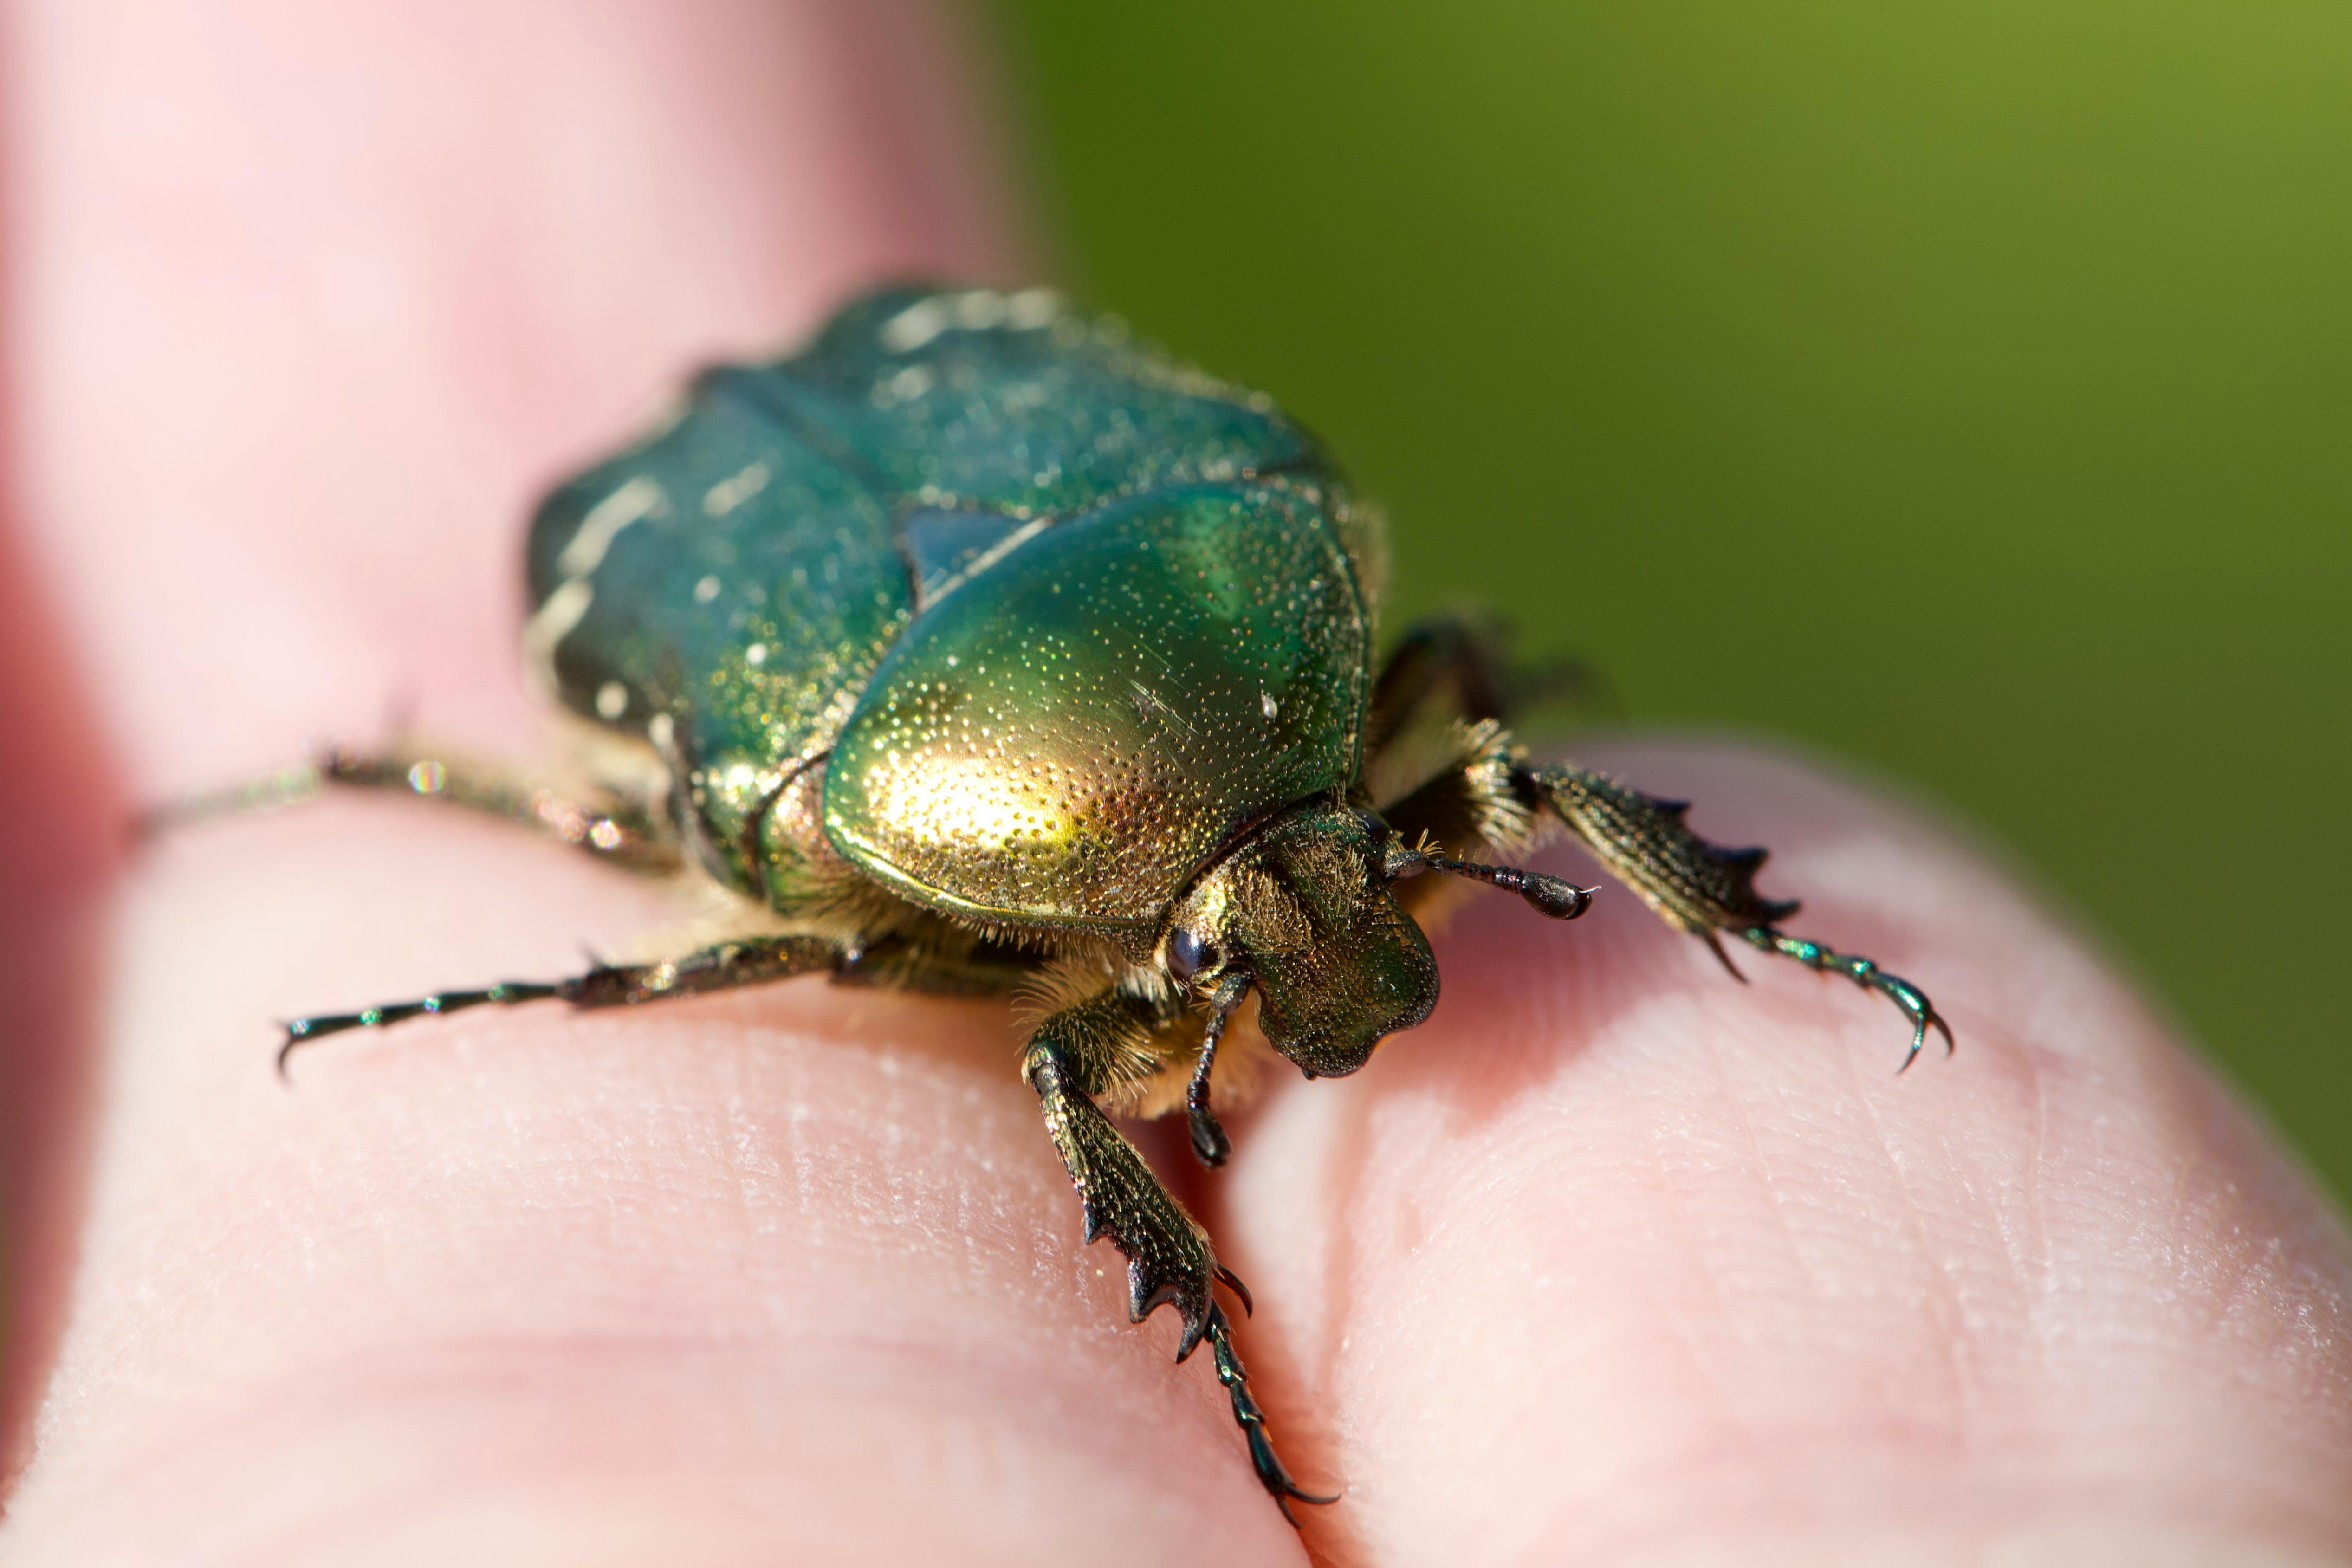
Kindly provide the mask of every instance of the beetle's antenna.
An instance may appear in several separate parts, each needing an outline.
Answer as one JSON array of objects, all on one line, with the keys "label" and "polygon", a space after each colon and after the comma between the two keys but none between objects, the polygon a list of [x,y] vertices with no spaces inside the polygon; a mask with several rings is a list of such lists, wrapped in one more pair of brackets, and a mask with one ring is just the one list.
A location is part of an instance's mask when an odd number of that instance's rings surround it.
[{"label": "beetle's antenna", "polygon": [[1444,856],[1425,835],[1420,845],[1407,850],[1400,842],[1390,851],[1383,868],[1391,880],[1412,877],[1427,869],[1464,877],[1519,895],[1539,912],[1558,920],[1572,920],[1586,912],[1598,888],[1580,888],[1562,879],[1527,869],[1463,861]]},{"label": "beetle's antenna", "polygon": [[[1220,984],[1211,1002],[1211,1013],[1199,1057],[1187,1089],[1186,1103],[1191,1139],[1197,1157],[1208,1167],[1221,1166],[1230,1155],[1230,1142],[1211,1109],[1210,1080],[1218,1047],[1230,1016],[1247,993],[1249,977],[1245,970],[1237,969]],[[1240,1291],[1247,1310],[1248,1297],[1245,1289]]]}]

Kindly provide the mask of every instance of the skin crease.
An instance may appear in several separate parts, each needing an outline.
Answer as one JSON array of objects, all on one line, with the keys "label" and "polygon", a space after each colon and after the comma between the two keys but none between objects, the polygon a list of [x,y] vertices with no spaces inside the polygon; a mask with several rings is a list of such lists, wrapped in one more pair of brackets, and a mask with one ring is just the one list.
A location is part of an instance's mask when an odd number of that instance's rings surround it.
[{"label": "skin crease", "polygon": [[[625,433],[691,363],[786,342],[859,280],[912,269],[1013,279],[1027,270],[951,29],[916,5],[73,2],[9,13],[10,550],[0,554],[6,930],[26,982],[6,1005],[8,1264],[17,1281],[0,1438],[15,1457],[0,1564],[791,1562],[1523,1563],[2310,1563],[2352,1560],[2352,1267],[2337,1219],[2126,987],[1983,858],[1912,815],[1770,753],[1656,742],[1582,753],[1695,808],[1701,832],[1776,847],[1764,887],[1809,900],[1796,929],[1873,953],[1931,991],[1962,1042],[1895,1079],[1902,1030],[1883,1001],[1754,955],[1744,989],[1613,887],[1570,928],[1481,893],[1436,940],[1445,1000],[1351,1080],[1281,1084],[1233,1129],[1234,1165],[1183,1185],[1260,1302],[1243,1342],[1293,1468],[1349,1492],[1295,1536],[1255,1487],[1206,1366],[1169,1367],[1173,1321],[1125,1325],[1117,1254],[1078,1246],[1076,1207],[1015,1071],[1009,1011],[793,984],[615,1015],[477,1014],[320,1046],[287,1093],[267,1071],[274,1018],[450,984],[557,973],[678,917],[663,893],[507,830],[394,801],[347,801],[188,831],[126,863],[118,807],[242,774],[411,702],[432,732],[511,754],[535,733],[515,672],[519,522],[537,485]],[[1538,863],[1591,880],[1565,848]]]}]

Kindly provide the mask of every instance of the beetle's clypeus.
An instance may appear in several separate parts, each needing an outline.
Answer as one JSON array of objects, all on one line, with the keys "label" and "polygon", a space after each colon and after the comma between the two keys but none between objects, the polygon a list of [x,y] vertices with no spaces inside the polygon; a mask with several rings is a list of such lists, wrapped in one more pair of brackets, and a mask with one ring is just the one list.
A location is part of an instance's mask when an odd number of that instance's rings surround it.
[{"label": "beetle's clypeus", "polygon": [[[751,934],[656,964],[601,965],[562,982],[501,984],[294,1023],[286,1043],[488,1003],[635,1004],[823,971],[841,981],[960,992],[1026,990],[1040,1011],[1019,1063],[1082,1202],[1085,1231],[1126,1253],[1133,1317],[1169,1304],[1182,1317],[1180,1361],[1206,1338],[1260,1479],[1279,1502],[1306,1500],[1272,1449],[1213,1287],[1238,1281],[1108,1115],[1186,1111],[1198,1156],[1217,1165],[1228,1146],[1211,1108],[1218,1057],[1278,1052],[1312,1078],[1356,1071],[1383,1037],[1422,1022],[1438,997],[1438,971],[1414,915],[1439,872],[1496,884],[1559,920],[1581,914],[1592,891],[1507,865],[1563,826],[1665,921],[1714,948],[1726,934],[1878,991],[1907,1016],[1913,1057],[1941,1020],[1920,991],[1872,963],[1782,931],[1796,907],[1754,891],[1762,849],[1722,850],[1685,828],[1684,808],[1572,765],[1532,763],[1503,726],[1512,678],[1480,623],[1453,618],[1413,626],[1374,672],[1379,529],[1317,444],[1270,404],[1129,342],[1116,322],[1072,314],[1049,292],[898,290],[854,302],[792,358],[703,373],[665,426],[552,493],[530,527],[525,658],[562,705],[626,742],[604,796],[577,802],[420,755],[335,753],[248,793],[277,797],[330,783],[398,787],[502,811],[630,865],[708,878],[739,897]],[[1257,1029],[1227,1037],[1227,1019],[1255,992]]]}]

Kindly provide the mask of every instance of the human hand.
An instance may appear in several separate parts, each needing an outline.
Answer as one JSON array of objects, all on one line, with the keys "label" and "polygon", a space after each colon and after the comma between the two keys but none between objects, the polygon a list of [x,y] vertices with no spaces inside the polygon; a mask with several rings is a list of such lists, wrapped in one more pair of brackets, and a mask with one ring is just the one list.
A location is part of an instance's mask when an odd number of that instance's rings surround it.
[{"label": "human hand", "polygon": [[[1584,754],[1694,808],[1710,837],[1775,846],[1766,889],[1808,901],[1803,929],[1874,954],[1931,992],[1962,1042],[1897,1079],[1904,1026],[1882,1001],[1757,957],[1743,988],[1612,887],[1570,928],[1484,895],[1437,938],[1445,1000],[1353,1079],[1276,1086],[1215,1176],[1170,1165],[1260,1305],[1243,1342],[1294,1470],[1347,1492],[1294,1535],[1256,1486],[1207,1368],[1172,1365],[1173,1321],[1128,1326],[1117,1253],[1079,1247],[1076,1206],[1018,1076],[1007,1011],[796,984],[606,1016],[540,1005],[321,1043],[287,1093],[268,1071],[278,1017],[575,963],[676,916],[658,892],[503,828],[392,801],[341,801],[185,831],[128,868],[103,934],[79,921],[122,799],[158,800],[265,766],[322,733],[363,740],[403,696],[431,731],[511,753],[535,733],[514,676],[520,520],[535,484],[621,435],[694,358],[783,342],[847,289],[889,271],[1015,277],[1021,265],[946,36],[913,6],[250,5],[240,10],[106,0],[16,16],[16,439],[20,523],[79,679],[28,681],[10,711],[26,764],[1,782],[27,988],[11,1040],[20,1310],[4,1417],[40,1411],[0,1563],[1105,1561],[1422,1563],[2325,1562],[2352,1554],[2352,1267],[2336,1218],[2122,984],[1979,858],[1906,813],[1769,754],[1655,743]],[[72,1194],[78,1047],[95,1052],[86,1207]],[[20,672],[39,636],[27,579],[0,612]],[[111,739],[110,773],[88,763],[87,712]]]}]

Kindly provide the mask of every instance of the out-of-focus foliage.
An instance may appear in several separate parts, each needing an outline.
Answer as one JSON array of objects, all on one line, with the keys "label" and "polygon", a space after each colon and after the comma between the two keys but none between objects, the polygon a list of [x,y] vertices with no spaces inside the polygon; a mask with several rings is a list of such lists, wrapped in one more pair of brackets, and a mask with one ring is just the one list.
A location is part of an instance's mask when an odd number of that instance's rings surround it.
[{"label": "out-of-focus foliage", "polygon": [[2337,987],[2352,924],[2352,7],[2323,3],[2015,0],[1940,7],[1839,0],[1556,3],[1001,0],[1005,52],[1071,279],[1184,355],[1270,390],[1326,436],[1393,518],[1398,613],[1475,596],[1509,611],[1537,648],[1577,648],[1605,664],[1638,721],[1778,731],[1872,763],[1980,818],[2102,927],[2339,1187],[2352,1190],[2352,1030]]}]

